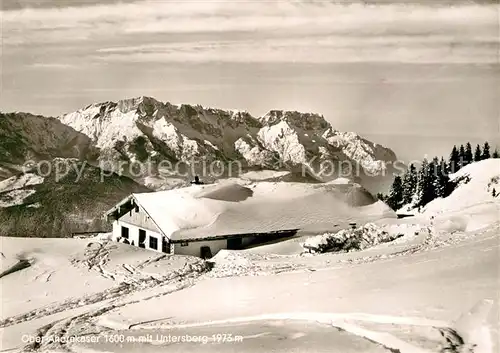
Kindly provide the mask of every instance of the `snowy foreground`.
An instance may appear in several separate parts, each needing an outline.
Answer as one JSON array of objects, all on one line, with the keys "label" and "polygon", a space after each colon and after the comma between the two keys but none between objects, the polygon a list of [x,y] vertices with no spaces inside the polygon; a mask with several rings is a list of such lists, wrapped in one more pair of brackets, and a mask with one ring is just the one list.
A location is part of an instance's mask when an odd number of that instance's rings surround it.
[{"label": "snowy foreground", "polygon": [[[177,352],[375,352],[426,353],[433,352],[488,353],[499,352],[500,232],[500,198],[491,195],[490,190],[500,179],[498,161],[464,168],[467,178],[448,198],[436,201],[419,214],[402,219],[386,218],[383,214],[377,219],[369,212],[358,230],[338,230],[323,234],[304,229],[293,239],[240,251],[221,251],[209,261],[187,256],[161,254],[110,241],[104,236],[91,239],[0,238],[0,286],[2,290],[0,317],[0,352],[36,351],[41,352],[162,352],[166,350]],[[312,248],[322,252],[326,248],[340,252],[317,253],[306,251]]]},{"label": "snowy foreground", "polygon": [[[2,271],[11,267],[20,259],[25,259],[31,266],[2,277],[1,351],[35,350],[40,351],[107,352],[160,352],[167,348],[177,352],[234,351],[248,352],[261,350],[281,352],[444,352],[447,346],[450,352],[496,352],[498,335],[499,245],[499,221],[491,217],[482,229],[471,232],[446,232],[430,219],[414,218],[379,220],[378,225],[412,230],[396,240],[357,252],[318,255],[306,254],[277,255],[279,247],[290,248],[293,240],[240,252],[223,251],[214,258],[213,265],[191,257],[162,255],[137,248],[104,240],[2,238]],[[415,235],[415,225],[430,230]],[[459,316],[473,310],[473,315]]]}]

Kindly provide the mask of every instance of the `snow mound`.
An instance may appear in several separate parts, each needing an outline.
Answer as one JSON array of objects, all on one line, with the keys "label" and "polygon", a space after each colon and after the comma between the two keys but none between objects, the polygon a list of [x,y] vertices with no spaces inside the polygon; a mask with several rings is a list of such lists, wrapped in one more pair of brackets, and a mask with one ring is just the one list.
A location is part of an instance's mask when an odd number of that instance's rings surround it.
[{"label": "snow mound", "polygon": [[304,266],[293,261],[284,263],[280,261],[278,256],[267,254],[252,253],[236,250],[221,250],[207,262],[212,265],[208,276],[217,278],[239,276],[264,276],[282,272],[300,270]]},{"label": "snow mound", "polygon": [[220,265],[240,266],[244,266],[250,264],[250,261],[244,257],[244,256],[241,252],[229,250],[221,249],[215,256],[211,258],[210,262]]},{"label": "snow mound", "polygon": [[387,204],[380,200],[372,204],[365,206],[359,208],[364,217],[368,218],[372,217],[389,218],[396,218],[395,213]]},{"label": "snow mound", "polygon": [[433,220],[434,228],[439,231],[448,233],[463,232],[473,232],[484,228],[500,221],[500,197],[498,194],[500,190],[500,159],[489,159],[482,161],[473,163],[463,168],[456,173],[449,176],[457,185],[454,191],[448,197],[436,199],[429,203],[422,211],[422,215],[427,217]]},{"label": "snow mound", "polygon": [[133,194],[139,205],[146,209],[165,234],[173,239],[190,239],[224,235],[250,233],[263,233],[287,230],[294,230],[315,224],[327,224],[336,225],[342,222],[361,221],[367,222],[378,218],[396,218],[395,213],[384,204],[380,202],[369,204],[374,199],[366,199],[365,190],[361,188],[346,188],[342,185],[314,184],[279,182],[262,182],[241,184],[223,182],[209,185],[194,185],[186,188],[150,193]]},{"label": "snow mound", "polygon": [[431,216],[431,220],[436,230],[448,233],[463,232],[474,232],[485,228],[500,221],[500,211],[498,203],[490,202],[485,202],[468,207],[457,211],[437,214]]},{"label": "snow mound", "polygon": [[349,184],[352,182],[348,179],[343,177],[339,177],[341,178],[337,178],[329,182],[328,183],[328,184],[341,185]]},{"label": "snow mound", "polygon": [[476,304],[471,310],[461,315],[454,323],[454,328],[459,335],[464,340],[465,344],[470,351],[481,353],[494,352],[493,342],[490,328],[487,323],[487,318],[493,310],[494,305],[494,301],[490,299],[483,299]]},{"label": "snow mound", "polygon": [[263,244],[258,244],[254,246],[247,248],[242,252],[250,254],[267,255],[298,255],[304,252],[302,245],[307,236],[298,235],[293,237],[270,242]]},{"label": "snow mound", "polygon": [[173,237],[192,238],[197,238],[208,235],[223,235],[249,233],[263,233],[281,230],[291,230],[302,229],[309,226],[322,224],[327,228],[331,228],[338,224],[348,221],[358,222],[365,219],[385,218],[390,216],[374,214],[375,209],[365,209],[361,207],[352,207],[332,193],[317,191],[309,195],[272,199],[272,193],[266,197],[253,197],[238,203],[233,203],[221,212],[210,225],[198,227],[186,228],[173,235]]},{"label": "snow mound", "polygon": [[94,238],[95,240],[106,241],[112,241],[113,239],[113,234],[112,232],[108,232],[106,233],[98,233]]},{"label": "snow mound", "polygon": [[228,250],[222,250],[219,251],[216,255],[208,261],[213,264],[214,267],[212,275],[219,277],[226,277],[233,276],[246,275],[253,270],[253,264],[251,260],[243,253],[238,251]]},{"label": "snow mound", "polygon": [[487,203],[491,203],[500,204],[500,196],[493,196],[493,188],[497,195],[500,191],[500,159],[489,159],[482,161],[476,162],[466,166],[456,173],[450,175],[450,179],[458,184],[454,191],[448,197],[436,199],[431,202],[423,208],[423,213],[428,215],[437,214],[462,210],[478,204]]},{"label": "snow mound", "polygon": [[209,199],[231,202],[237,202],[245,200],[253,195],[253,190],[244,186],[237,184],[228,184],[214,190],[210,190],[206,192],[200,194],[197,196]]},{"label": "snow mound", "polygon": [[286,171],[263,170],[262,170],[260,171],[251,171],[240,175],[240,178],[247,180],[260,181],[279,178],[286,176],[290,174],[290,172]]},{"label": "snow mound", "polygon": [[468,220],[466,217],[462,217],[455,215],[456,216],[451,216],[446,218],[435,224],[434,228],[439,231],[449,233],[462,232],[467,230]]},{"label": "snow mound", "polygon": [[304,242],[303,246],[306,250],[314,252],[341,251],[346,251],[361,250],[383,243],[392,241],[404,235],[404,232],[389,232],[383,228],[373,223],[368,223],[359,228],[353,229],[345,229],[335,233],[327,233],[309,238]]},{"label": "snow mound", "polygon": [[151,217],[156,220],[159,226],[165,234],[171,234],[181,229],[187,229],[201,227],[209,225],[216,221],[218,217],[227,207],[226,202],[204,198],[196,198],[195,193],[200,191],[200,188],[194,186],[189,188],[175,189],[151,193],[147,193],[133,194],[140,205],[147,209]]}]

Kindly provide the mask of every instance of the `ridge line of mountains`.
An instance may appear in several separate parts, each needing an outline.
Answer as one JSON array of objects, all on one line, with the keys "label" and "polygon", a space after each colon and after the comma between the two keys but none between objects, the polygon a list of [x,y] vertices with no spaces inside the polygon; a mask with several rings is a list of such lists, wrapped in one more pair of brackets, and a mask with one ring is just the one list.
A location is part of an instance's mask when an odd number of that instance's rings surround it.
[{"label": "ridge line of mountains", "polygon": [[[238,161],[243,168],[241,172],[269,170],[288,172],[271,180],[320,183],[343,177],[350,179],[352,187],[366,189],[373,195],[388,188],[392,181],[391,163],[397,159],[392,150],[367,140],[355,133],[337,131],[322,115],[292,111],[272,110],[262,117],[254,117],[245,111],[215,109],[197,105],[164,103],[150,97],[138,97],[119,101],[92,104],[79,110],[55,118],[25,113],[0,113],[0,235],[25,235],[32,232],[40,236],[60,236],[78,230],[105,227],[100,220],[103,211],[130,193],[172,188],[188,184],[194,174],[200,175],[205,182],[212,182],[218,178],[239,177],[225,174],[214,177],[201,170],[192,167],[191,162],[201,158],[207,161]],[[165,161],[184,165],[184,170],[169,171],[168,178],[160,178],[162,170],[152,169],[152,174],[130,175],[126,167],[138,162],[157,162]],[[66,160],[70,169],[62,176],[56,175],[54,165]],[[28,160],[38,164],[38,169],[25,167]],[[103,168],[112,170],[103,181]],[[48,170],[43,173],[39,168],[41,161]],[[126,168],[115,169],[116,164]]]},{"label": "ridge line of mountains", "polygon": [[49,118],[23,113],[2,114],[0,122],[0,163],[19,164],[29,159],[37,160],[57,157],[74,158],[110,165],[118,161],[130,162],[151,160],[155,161],[186,162],[202,157],[208,160],[239,160],[247,169],[282,169],[296,172],[305,168],[313,179],[326,182],[339,176],[334,170],[325,170],[328,161],[336,161],[336,168],[357,166],[360,170],[360,175],[352,175],[353,179],[363,182],[364,176],[382,174],[387,162],[396,161],[396,155],[392,150],[369,141],[354,133],[335,130],[322,115],[292,111],[273,110],[258,119],[245,111],[225,110],[185,104],[181,105],[160,102],[148,96],[117,101],[92,104],[78,111],[53,118]]}]

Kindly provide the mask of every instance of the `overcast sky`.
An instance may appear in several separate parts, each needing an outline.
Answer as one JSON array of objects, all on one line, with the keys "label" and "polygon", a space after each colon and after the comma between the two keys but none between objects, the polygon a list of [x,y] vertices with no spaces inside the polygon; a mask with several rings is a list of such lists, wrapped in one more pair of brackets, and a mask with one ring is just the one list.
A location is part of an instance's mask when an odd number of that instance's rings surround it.
[{"label": "overcast sky", "polygon": [[48,115],[57,115],[78,109],[91,103],[144,95],[175,103],[191,103],[222,108],[246,110],[260,116],[272,108],[322,113],[337,129],[356,131],[391,147],[404,158],[416,158],[424,154],[448,153],[449,144],[470,140],[478,142],[499,136],[500,85],[498,64],[499,48],[499,7],[492,1],[435,5],[436,1],[397,4],[379,0],[370,5],[303,1],[174,1],[162,0],[133,2],[105,0],[4,0],[2,15],[2,79],[0,111],[26,111]]}]

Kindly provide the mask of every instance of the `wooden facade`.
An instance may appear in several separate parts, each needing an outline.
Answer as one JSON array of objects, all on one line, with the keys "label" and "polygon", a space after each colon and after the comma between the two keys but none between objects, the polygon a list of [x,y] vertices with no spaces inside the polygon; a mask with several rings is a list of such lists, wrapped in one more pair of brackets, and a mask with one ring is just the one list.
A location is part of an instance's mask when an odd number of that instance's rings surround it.
[{"label": "wooden facade", "polygon": [[130,224],[132,224],[139,228],[143,228],[147,230],[158,232],[160,231],[154,222],[145,211],[139,206],[137,206],[127,212],[120,217],[120,221]]}]

